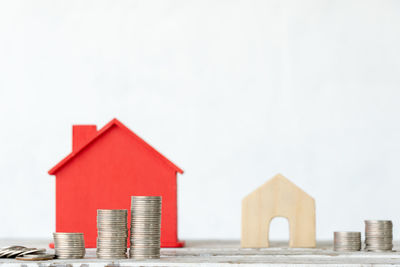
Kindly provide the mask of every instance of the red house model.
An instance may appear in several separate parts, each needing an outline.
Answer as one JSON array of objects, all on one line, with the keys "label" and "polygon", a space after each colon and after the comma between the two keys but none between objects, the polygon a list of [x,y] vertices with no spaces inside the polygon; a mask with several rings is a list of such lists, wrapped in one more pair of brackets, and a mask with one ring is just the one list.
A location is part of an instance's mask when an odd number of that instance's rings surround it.
[{"label": "red house model", "polygon": [[73,139],[72,152],[48,172],[56,177],[56,232],[83,232],[86,247],[96,247],[97,228],[96,223],[97,209],[130,209],[131,196],[136,195],[153,196],[162,196],[161,247],[181,247],[184,243],[177,240],[177,173],[184,173],[181,169],[175,165],[116,119],[114,119],[97,132],[96,125],[73,125]]}]

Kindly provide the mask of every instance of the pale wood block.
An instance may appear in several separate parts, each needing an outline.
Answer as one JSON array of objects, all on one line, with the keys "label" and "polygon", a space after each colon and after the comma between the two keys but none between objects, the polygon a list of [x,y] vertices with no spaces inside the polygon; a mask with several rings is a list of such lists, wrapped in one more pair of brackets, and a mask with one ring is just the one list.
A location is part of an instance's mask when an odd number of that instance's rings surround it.
[{"label": "pale wood block", "polygon": [[312,248],[316,246],[315,217],[315,200],[302,190],[282,175],[278,174],[244,198],[242,202],[242,231],[241,246],[244,248],[256,248],[269,247],[269,228],[271,220],[276,217],[283,217],[288,219],[289,225],[290,237],[289,246],[300,248]]}]

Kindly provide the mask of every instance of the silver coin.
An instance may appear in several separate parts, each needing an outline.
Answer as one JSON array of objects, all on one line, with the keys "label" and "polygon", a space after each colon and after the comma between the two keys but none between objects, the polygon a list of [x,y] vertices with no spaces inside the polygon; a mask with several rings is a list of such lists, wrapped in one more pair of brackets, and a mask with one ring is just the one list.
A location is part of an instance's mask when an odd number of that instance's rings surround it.
[{"label": "silver coin", "polygon": [[102,214],[127,214],[128,212],[128,210],[126,209],[97,209],[97,213],[98,215],[100,214],[104,215]]},{"label": "silver coin", "polygon": [[125,242],[111,242],[105,243],[107,242],[99,243],[98,241],[97,245],[97,249],[101,249],[106,248],[104,249],[109,249],[113,247],[124,249],[127,249],[127,241]]},{"label": "silver coin", "polygon": [[54,241],[55,245],[60,244],[68,244],[72,245],[77,244],[84,244],[84,240],[57,240],[55,239]]},{"label": "silver coin", "polygon": [[103,234],[108,233],[119,233],[124,234],[122,233],[127,233],[127,228],[123,229],[111,228],[103,227],[99,227],[97,228],[98,232],[103,232]]},{"label": "silver coin", "polygon": [[98,235],[97,240],[97,241],[102,242],[124,242],[128,239],[127,238],[126,236],[120,237],[114,237],[116,236],[108,237],[99,237]]},{"label": "silver coin", "polygon": [[143,196],[132,196],[131,199],[131,205],[139,202],[152,203],[160,203],[162,200],[162,198],[157,196],[151,196],[147,197]]},{"label": "silver coin", "polygon": [[131,219],[131,223],[136,221],[140,222],[143,221],[150,222],[150,223],[154,221],[154,223],[155,223],[159,224],[161,221],[161,215],[155,215],[152,217],[136,216],[138,217],[132,216]]},{"label": "silver coin", "polygon": [[121,249],[103,249],[101,250],[97,250],[96,252],[97,254],[110,255],[119,255],[126,254],[127,252],[126,248],[125,250]]},{"label": "silver coin", "polygon": [[161,223],[160,221],[152,220],[132,220],[131,225],[130,223],[131,228],[134,227],[140,227],[140,225],[144,225],[142,226],[148,225],[156,227],[161,227]]},{"label": "silver coin", "polygon": [[346,242],[336,241],[335,239],[334,244],[347,244],[345,245],[354,244],[361,244],[361,242],[359,241]]},{"label": "silver coin", "polygon": [[132,240],[130,243],[131,247],[136,246],[134,245],[149,244],[161,244],[161,242],[156,240],[150,241],[146,241],[144,242],[136,240]]},{"label": "silver coin", "polygon": [[84,244],[79,244],[81,245],[75,244],[77,245],[65,244],[57,244],[59,245],[55,245],[55,249],[81,249],[85,248]]},{"label": "silver coin", "polygon": [[125,251],[126,253],[127,249],[125,245],[125,247],[121,246],[103,246],[100,248],[96,250],[99,251]]},{"label": "silver coin", "polygon": [[19,254],[20,256],[24,255],[33,254],[33,253],[38,254],[45,254],[46,250],[46,249],[31,248],[27,248],[25,251]]},{"label": "silver coin", "polygon": [[150,225],[141,224],[143,225],[133,224],[131,230],[133,229],[137,230],[135,229],[142,230],[147,230],[151,229],[153,231],[160,231],[160,226],[151,225],[149,224]]},{"label": "silver coin", "polygon": [[128,234],[128,229],[108,229],[104,230],[98,229],[98,234],[124,234]]},{"label": "silver coin", "polygon": [[161,232],[151,231],[144,231],[134,230],[136,231],[131,231],[131,235],[132,235],[130,239],[134,238],[132,237],[141,238],[159,238],[161,234],[159,233]]},{"label": "silver coin", "polygon": [[111,249],[109,248],[118,249],[127,249],[127,246],[124,244],[98,244],[97,247],[101,249]]},{"label": "silver coin", "polygon": [[128,236],[128,234],[126,233],[98,233],[98,238],[103,238],[101,239],[108,238],[115,238],[119,239],[124,238],[126,239]]},{"label": "silver coin", "polygon": [[128,225],[128,221],[126,220],[97,220],[97,225],[108,225],[112,224],[119,225],[125,226],[123,225]]},{"label": "silver coin", "polygon": [[137,211],[136,209],[141,210],[141,209],[145,210],[147,209],[151,209],[159,211],[163,210],[162,209],[162,205],[161,203],[153,204],[148,203],[144,202],[138,202],[131,205],[131,214]]},{"label": "silver coin", "polygon": [[160,259],[160,255],[143,256],[139,255],[131,255],[130,258],[132,258],[136,260],[140,260],[153,259]]},{"label": "silver coin", "polygon": [[364,222],[367,224],[392,224],[392,221],[390,220],[365,220]]},{"label": "silver coin", "polygon": [[6,256],[14,251],[12,248],[13,247],[9,247],[7,248],[3,248],[0,253],[0,257],[6,257]]},{"label": "silver coin", "polygon": [[96,253],[97,257],[100,258],[110,257],[115,258],[127,258],[127,254],[125,253]]},{"label": "silver coin", "polygon": [[106,224],[118,224],[123,225],[127,224],[127,220],[117,220],[115,219],[111,220],[107,220],[99,219],[101,220],[97,220],[97,224],[99,225]]},{"label": "silver coin", "polygon": [[3,249],[2,250],[0,258],[1,257],[10,257],[11,255],[16,253],[17,252],[23,252],[25,248],[26,247],[20,246],[13,246]]},{"label": "silver coin", "polygon": [[66,240],[60,239],[56,239],[55,237],[54,242],[57,243],[62,243],[64,244],[69,243],[73,244],[74,243],[85,243],[85,242],[82,238],[81,240],[77,239],[76,240],[72,239],[64,239]]},{"label": "silver coin", "polygon": [[107,255],[97,254],[97,258],[102,259],[124,259],[128,258],[127,255]]},{"label": "silver coin", "polygon": [[160,258],[160,253],[145,253],[141,254],[137,253],[138,254],[129,254],[130,256],[130,258],[139,259],[149,259]]},{"label": "silver coin", "polygon": [[58,253],[83,253],[85,252],[85,248],[83,247],[81,248],[55,248],[55,251]]},{"label": "silver coin", "polygon": [[334,244],[334,247],[361,247],[361,244]]},{"label": "silver coin", "polygon": [[150,245],[144,245],[138,246],[140,245],[136,245],[131,247],[132,251],[135,251],[139,249],[147,250],[154,249],[160,249],[160,248],[159,244],[158,246]]},{"label": "silver coin", "polygon": [[376,242],[374,241],[379,242],[392,242],[393,238],[392,240],[392,237],[376,237],[374,238],[367,238],[366,237],[365,242]]},{"label": "silver coin", "polygon": [[55,253],[56,257],[59,258],[65,258],[63,259],[70,258],[82,258],[86,255],[83,253]]},{"label": "silver coin", "polygon": [[68,255],[65,256],[61,255],[56,255],[56,258],[59,259],[83,259],[84,257],[84,256]]},{"label": "silver coin", "polygon": [[98,226],[115,227],[122,228],[126,228],[128,224],[128,222],[126,221],[115,221],[99,222],[98,220],[97,225]]},{"label": "silver coin", "polygon": [[160,250],[160,248],[158,247],[134,247],[136,246],[132,247],[130,251],[135,252],[159,252]]},{"label": "silver coin", "polygon": [[161,212],[162,211],[162,207],[161,203],[154,204],[150,204],[143,202],[142,203],[138,202],[140,203],[136,203],[132,205],[131,206],[131,214],[133,214],[138,210],[145,210],[149,209]]},{"label": "silver coin", "polygon": [[84,246],[84,242],[75,241],[77,242],[70,241],[72,242],[54,242],[55,244],[55,246],[65,245],[70,246]]},{"label": "silver coin", "polygon": [[127,251],[119,252],[113,252],[103,251],[101,252],[96,252],[96,255],[99,256],[99,255],[106,256],[112,256],[127,255]]},{"label": "silver coin", "polygon": [[133,229],[131,229],[131,233],[132,231],[135,232],[143,231],[148,232],[156,232],[154,233],[160,232],[160,227],[150,227],[152,226],[147,227],[141,226],[142,227],[136,226],[135,225]]},{"label": "silver coin", "polygon": [[42,254],[29,254],[21,256],[16,257],[17,260],[30,261],[37,261],[50,260],[54,258],[56,256],[52,254],[40,253]]},{"label": "silver coin", "polygon": [[[160,208],[152,207],[134,206],[132,208],[131,216],[146,216],[146,212],[151,212],[155,214],[152,216],[162,214],[162,210]],[[148,217],[151,214],[147,214]]]},{"label": "silver coin", "polygon": [[335,235],[353,236],[361,236],[361,232],[349,231],[335,231],[334,234]]},{"label": "silver coin", "polygon": [[72,238],[83,237],[83,233],[74,233],[70,232],[72,233],[62,232],[57,232],[53,233],[54,238],[55,237],[66,238]]},{"label": "silver coin", "polygon": [[55,249],[59,248],[60,249],[82,249],[86,247],[83,244],[79,245],[62,244],[57,244],[59,245],[55,245]]},{"label": "silver coin", "polygon": [[341,246],[345,247],[356,246],[361,246],[361,243],[334,243],[334,246],[338,246],[336,247]]},{"label": "silver coin", "polygon": [[355,249],[347,248],[342,249],[336,248],[334,248],[334,251],[345,252],[352,252],[359,251],[362,249],[360,248],[353,248]]},{"label": "silver coin", "polygon": [[131,216],[141,215],[145,215],[143,213],[147,212],[148,211],[154,212],[156,214],[161,214],[162,212],[161,207],[139,206],[134,206],[130,207],[132,208]]},{"label": "silver coin", "polygon": [[54,240],[55,246],[59,244],[77,245],[84,245],[84,241],[82,240],[64,240],[66,241],[58,240]]},{"label": "silver coin", "polygon": [[98,250],[97,249],[96,254],[111,255],[120,255],[127,254],[127,250],[113,250],[101,249],[103,250]]},{"label": "silver coin", "polygon": [[392,246],[382,246],[384,245],[376,246],[367,245],[364,247],[368,250],[369,249],[373,250],[371,249],[384,250],[391,249],[394,247]]},{"label": "silver coin", "polygon": [[160,243],[152,243],[142,244],[136,243],[132,245],[131,248],[160,248]]},{"label": "silver coin", "polygon": [[128,220],[127,221],[127,217],[125,214],[124,217],[108,216],[110,217],[97,216],[97,222],[127,222]]},{"label": "silver coin", "polygon": [[70,258],[75,257],[84,257],[85,255],[85,253],[55,253],[56,257],[60,258],[61,257],[65,258],[72,257]]},{"label": "silver coin", "polygon": [[123,221],[127,219],[127,214],[121,215],[107,214],[109,215],[98,215],[97,218],[98,221],[107,221],[111,220],[118,221]]},{"label": "silver coin", "polygon": [[350,245],[352,246],[344,245],[336,245],[333,247],[338,248],[360,248],[361,246],[361,244],[357,245]]},{"label": "silver coin", "polygon": [[140,246],[156,246],[160,247],[160,241],[139,241],[135,240],[132,244],[133,247]]}]

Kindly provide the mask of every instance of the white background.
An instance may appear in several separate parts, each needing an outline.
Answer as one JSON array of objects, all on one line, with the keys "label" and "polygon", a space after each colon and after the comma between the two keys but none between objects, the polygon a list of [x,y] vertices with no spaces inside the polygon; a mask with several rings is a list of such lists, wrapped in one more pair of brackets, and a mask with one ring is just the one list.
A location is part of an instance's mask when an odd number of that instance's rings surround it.
[{"label": "white background", "polygon": [[[0,198],[1,208],[0,237],[27,238],[50,238],[54,228],[54,178],[46,174],[49,169],[71,151],[71,124],[97,124],[100,128],[115,116],[184,170],[185,174],[179,177],[179,235],[181,239],[205,238],[224,239],[240,239],[241,199],[276,173],[282,173],[315,198],[317,206],[317,239],[331,238],[334,230],[363,230],[363,219],[393,219],[396,239],[400,225],[400,141],[400,90],[400,1],[338,1],[316,0],[202,1],[66,0],[38,0],[34,1],[2,0],[0,4]],[[287,223],[274,221],[271,236],[277,239],[287,238]]]}]

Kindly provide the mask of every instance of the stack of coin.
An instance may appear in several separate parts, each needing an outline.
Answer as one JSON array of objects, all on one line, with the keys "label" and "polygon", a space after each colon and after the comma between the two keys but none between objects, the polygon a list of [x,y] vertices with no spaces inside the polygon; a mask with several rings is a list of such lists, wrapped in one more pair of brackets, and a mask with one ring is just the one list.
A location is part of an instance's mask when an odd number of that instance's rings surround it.
[{"label": "stack of coin", "polygon": [[98,230],[97,245],[97,257],[103,259],[118,259],[127,258],[127,239],[128,235],[127,220],[127,210],[113,210],[97,209],[97,226]]},{"label": "stack of coin", "polygon": [[334,232],[334,250],[337,251],[360,251],[361,249],[361,232]]},{"label": "stack of coin", "polygon": [[392,239],[393,235],[392,234],[392,230],[393,228],[391,220],[365,220],[365,249],[368,251],[392,251],[393,246]]},{"label": "stack of coin", "polygon": [[85,251],[84,238],[83,233],[63,233],[57,232],[53,233],[55,249],[55,254],[57,258],[62,259],[79,259],[85,257]]},{"label": "stack of coin", "polygon": [[132,196],[131,201],[131,222],[130,245],[130,257],[137,259],[155,259],[160,258],[160,243],[161,211],[162,200],[160,196]]}]

